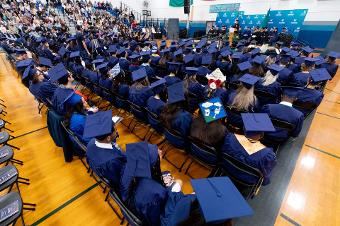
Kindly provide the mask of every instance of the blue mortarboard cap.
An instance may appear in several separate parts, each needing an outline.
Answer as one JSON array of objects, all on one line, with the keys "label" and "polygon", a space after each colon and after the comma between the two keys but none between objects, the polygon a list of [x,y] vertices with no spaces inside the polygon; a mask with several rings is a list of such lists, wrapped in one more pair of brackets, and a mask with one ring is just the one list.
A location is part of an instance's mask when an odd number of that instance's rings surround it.
[{"label": "blue mortarboard cap", "polygon": [[298,46],[301,45],[297,42],[292,41],[291,44],[291,46]]},{"label": "blue mortarboard cap", "polygon": [[319,65],[318,66],[322,64],[328,62],[323,58],[318,58],[318,61],[315,62],[315,65]]},{"label": "blue mortarboard cap", "polygon": [[114,45],[110,45],[108,49],[108,52],[111,53],[118,51],[117,50],[116,46]]},{"label": "blue mortarboard cap", "polygon": [[302,47],[301,50],[307,53],[309,53],[313,52],[313,49],[308,46],[304,46],[306,47]]},{"label": "blue mortarboard cap", "polygon": [[69,37],[66,41],[67,42],[73,41],[77,39],[73,36]]},{"label": "blue mortarboard cap", "polygon": [[166,48],[162,50],[161,49],[160,53],[165,54],[165,53],[169,53],[170,51],[170,49]]},{"label": "blue mortarboard cap", "polygon": [[123,44],[124,46],[129,44],[129,41],[124,41]]},{"label": "blue mortarboard cap", "polygon": [[174,52],[174,56],[177,56],[183,54],[183,53],[182,49],[180,49]]},{"label": "blue mortarboard cap", "polygon": [[157,162],[158,158],[158,148],[157,146],[152,144],[148,144],[147,142],[138,142],[136,143],[131,143],[126,145],[126,150],[127,164],[124,173],[127,177],[130,177],[151,178],[151,167]]},{"label": "blue mortarboard cap", "polygon": [[250,62],[248,61],[247,61],[237,64],[238,68],[242,71],[244,71],[250,69],[252,66]]},{"label": "blue mortarboard cap", "polygon": [[261,65],[265,62],[265,57],[267,56],[257,56],[251,61],[254,63]]},{"label": "blue mortarboard cap", "polygon": [[193,40],[188,40],[185,45],[186,47],[191,46],[195,43],[194,42]]},{"label": "blue mortarboard cap", "polygon": [[281,54],[283,50],[284,53],[287,53],[291,51],[291,49],[287,47],[283,47],[281,50]]},{"label": "blue mortarboard cap", "polygon": [[150,84],[150,88],[155,92],[153,93],[159,93],[166,87],[165,85],[166,81],[163,77],[163,79],[161,79]]},{"label": "blue mortarboard cap", "polygon": [[136,59],[140,58],[140,55],[136,54],[134,54],[128,57],[131,59]]},{"label": "blue mortarboard cap", "polygon": [[260,79],[261,78],[250,74],[246,74],[244,75],[240,78],[237,80],[243,83],[245,86],[246,84],[247,89],[249,86],[249,88],[257,83]]},{"label": "blue mortarboard cap", "polygon": [[193,54],[189,54],[189,55],[184,56],[184,62],[187,63],[188,63],[194,60],[194,55]]},{"label": "blue mortarboard cap", "polygon": [[302,89],[299,87],[282,87],[282,89],[283,95],[284,95],[291,98],[296,98],[298,96],[298,92]]},{"label": "blue mortarboard cap", "polygon": [[144,57],[145,56],[150,56],[151,54],[151,52],[149,51],[143,51],[139,53],[141,54],[140,55]]},{"label": "blue mortarboard cap", "polygon": [[97,70],[106,69],[108,65],[108,62],[104,62],[106,63],[103,63],[97,66],[96,68]]},{"label": "blue mortarboard cap", "polygon": [[305,57],[296,57],[294,61],[296,64],[300,64],[304,63]]},{"label": "blue mortarboard cap", "polygon": [[70,52],[63,46],[59,49],[58,54],[62,57],[68,52]]},{"label": "blue mortarboard cap", "polygon": [[221,53],[222,58],[223,57],[227,57],[227,56],[231,55],[231,51],[227,50],[226,50],[222,52]]},{"label": "blue mortarboard cap", "polygon": [[208,53],[212,54],[217,52],[218,50],[217,51],[216,47],[209,47],[208,49]]},{"label": "blue mortarboard cap", "polygon": [[63,64],[64,63],[60,63],[56,65],[49,70],[50,81],[53,82],[54,82],[63,77],[63,76],[67,76],[68,74],[68,72]]},{"label": "blue mortarboard cap", "polygon": [[132,72],[132,80],[135,81],[145,78],[147,75],[145,68],[143,68],[145,67],[141,68]]},{"label": "blue mortarboard cap", "polygon": [[246,133],[248,132],[252,133],[263,132],[273,132],[276,130],[275,129],[272,123],[268,114],[264,113],[241,113],[241,115],[244,125],[244,129]]},{"label": "blue mortarboard cap", "polygon": [[268,66],[268,68],[271,72],[274,76],[275,75],[280,72],[280,71],[284,69],[284,68],[276,64],[272,64]]},{"label": "blue mortarboard cap", "polygon": [[18,48],[20,49],[15,49],[17,55],[18,54],[26,54],[26,50],[24,49],[22,49]]},{"label": "blue mortarboard cap", "polygon": [[316,58],[306,57],[305,59],[304,57],[304,61],[306,65],[307,66],[312,66],[319,60]]},{"label": "blue mortarboard cap", "polygon": [[167,88],[168,96],[168,104],[171,104],[179,102],[185,100],[185,99],[184,82],[179,82],[172,85]]},{"label": "blue mortarboard cap", "polygon": [[124,53],[125,53],[125,48],[119,48],[117,51],[118,54],[120,55]]},{"label": "blue mortarboard cap", "polygon": [[32,66],[28,66],[24,71],[22,76],[22,80],[26,79],[27,78],[33,79],[32,78],[32,76],[37,73],[37,69],[36,69],[31,65]]},{"label": "blue mortarboard cap", "polygon": [[75,52],[71,52],[69,57],[72,58],[79,57],[80,55],[80,51],[73,51]]},{"label": "blue mortarboard cap", "polygon": [[310,75],[314,83],[322,82],[324,81],[331,80],[332,78],[328,71],[324,68],[319,68],[321,69],[317,69],[310,71]]},{"label": "blue mortarboard cap", "polygon": [[290,55],[292,58],[295,58],[300,55],[299,54],[297,51],[293,50],[292,50],[286,54]]},{"label": "blue mortarboard cap", "polygon": [[80,94],[73,93],[73,95],[72,95],[68,98],[65,100],[64,99],[64,103],[66,103],[68,105],[73,106],[77,104],[78,103],[82,102],[82,96],[78,95]]},{"label": "blue mortarboard cap", "polygon": [[206,123],[209,123],[216,120],[226,117],[227,115],[222,103],[221,99],[218,97],[216,97],[209,100],[199,104],[201,112],[204,118]]},{"label": "blue mortarboard cap", "polygon": [[256,48],[251,51],[251,55],[255,55],[260,53],[261,52],[260,48]]},{"label": "blue mortarboard cap", "polygon": [[50,59],[43,57],[39,57],[39,65],[50,67],[52,67],[52,61]]},{"label": "blue mortarboard cap", "polygon": [[19,68],[26,67],[34,63],[33,61],[34,60],[30,58],[30,59],[23,60],[16,62],[16,67]]},{"label": "blue mortarboard cap", "polygon": [[188,75],[193,75],[197,74],[198,70],[198,68],[194,67],[186,67],[185,70]]},{"label": "blue mortarboard cap", "polygon": [[208,178],[200,179],[195,179],[191,180],[192,186],[194,190],[201,208],[206,223],[219,223],[234,218],[251,215],[253,214],[253,211],[247,202],[235,186],[228,177],[212,177]]},{"label": "blue mortarboard cap", "polygon": [[205,55],[202,57],[201,64],[204,65],[208,65],[212,63],[212,55],[208,54],[209,55]]},{"label": "blue mortarboard cap", "polygon": [[179,62],[167,62],[168,68],[170,70],[174,70],[175,69],[176,70],[183,64]]},{"label": "blue mortarboard cap", "polygon": [[86,138],[90,138],[97,137],[105,135],[112,133],[113,126],[114,124],[112,118],[112,110],[108,110],[110,111],[100,111],[94,114],[88,115],[86,118],[84,129],[83,137]]},{"label": "blue mortarboard cap", "polygon": [[338,59],[336,58],[340,58],[340,53],[338,52],[332,51],[328,53],[327,56],[333,58]]},{"label": "blue mortarboard cap", "polygon": [[234,59],[238,59],[242,58],[243,54],[240,52],[234,52],[231,57]]},{"label": "blue mortarboard cap", "polygon": [[105,62],[104,61],[104,59],[103,58],[99,58],[94,60],[93,59],[92,64],[97,64]]}]

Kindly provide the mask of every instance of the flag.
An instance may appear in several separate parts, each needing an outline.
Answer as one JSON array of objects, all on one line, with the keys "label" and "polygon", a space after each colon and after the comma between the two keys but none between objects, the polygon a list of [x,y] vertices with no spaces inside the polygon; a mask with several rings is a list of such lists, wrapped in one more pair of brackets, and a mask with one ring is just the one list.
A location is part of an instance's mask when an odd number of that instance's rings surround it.
[{"label": "flag", "polygon": [[267,12],[267,13],[263,21],[262,22],[262,27],[267,27],[268,25],[268,23],[270,15],[270,8]]},{"label": "flag", "polygon": [[[184,5],[184,0],[170,0],[169,2],[169,6],[174,7],[183,7]],[[193,3],[193,0],[190,0],[190,5],[194,4]]]}]

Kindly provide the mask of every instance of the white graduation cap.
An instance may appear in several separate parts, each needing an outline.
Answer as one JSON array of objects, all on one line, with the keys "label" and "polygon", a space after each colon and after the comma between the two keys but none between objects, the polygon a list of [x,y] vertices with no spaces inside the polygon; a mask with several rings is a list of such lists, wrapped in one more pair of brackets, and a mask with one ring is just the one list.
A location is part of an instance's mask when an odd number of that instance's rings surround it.
[{"label": "white graduation cap", "polygon": [[121,70],[118,62],[109,72],[110,76],[113,78],[114,78],[119,74]]},{"label": "white graduation cap", "polygon": [[206,78],[209,79],[215,80],[219,80],[223,83],[226,79],[226,75],[225,77],[219,68],[215,69],[211,74],[206,75]]}]

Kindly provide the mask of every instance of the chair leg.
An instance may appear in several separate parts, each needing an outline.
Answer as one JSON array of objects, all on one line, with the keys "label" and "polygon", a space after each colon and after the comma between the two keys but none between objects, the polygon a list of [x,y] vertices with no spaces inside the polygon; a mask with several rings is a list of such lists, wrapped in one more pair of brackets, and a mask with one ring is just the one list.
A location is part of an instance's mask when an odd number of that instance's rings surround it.
[{"label": "chair leg", "polygon": [[13,133],[14,131],[8,128],[4,127],[5,130],[9,130],[8,131]]},{"label": "chair leg", "polygon": [[[21,216],[22,225],[25,226],[24,218],[23,217],[23,213],[21,213],[21,214],[20,218]],[[15,224],[16,223],[12,224],[15,225]]]},{"label": "chair leg", "polygon": [[19,150],[21,149],[17,147],[9,144],[7,143],[5,144],[15,149]]},{"label": "chair leg", "polygon": [[24,201],[23,205],[32,206],[36,206],[36,204],[30,203],[25,203]]},{"label": "chair leg", "polygon": [[[23,165],[23,162],[19,160],[14,159],[10,159],[8,162],[10,161],[10,162],[14,164]],[[7,164],[8,164],[9,163],[7,163]]]},{"label": "chair leg", "polygon": [[31,181],[27,178],[19,177],[17,178],[25,181]]},{"label": "chair leg", "polygon": [[10,123],[10,122],[3,119],[2,119],[5,123],[11,125],[13,123]]},{"label": "chair leg", "polygon": [[191,160],[191,161],[187,168],[185,172],[185,175],[187,175],[190,168],[194,161]]}]

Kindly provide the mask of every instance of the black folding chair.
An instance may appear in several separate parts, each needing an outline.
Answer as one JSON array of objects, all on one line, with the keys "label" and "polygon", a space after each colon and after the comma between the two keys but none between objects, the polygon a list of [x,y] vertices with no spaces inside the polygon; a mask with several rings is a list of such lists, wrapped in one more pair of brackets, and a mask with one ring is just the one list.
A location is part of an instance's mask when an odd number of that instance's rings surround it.
[{"label": "black folding chair", "polygon": [[267,91],[255,89],[254,92],[255,96],[258,97],[259,101],[262,104],[260,105],[270,104],[274,104],[278,102],[277,97],[271,93],[267,92]]},{"label": "black folding chair", "polygon": [[[144,107],[139,106],[128,100],[127,102],[128,102],[130,110],[134,117],[130,122],[128,127],[132,133],[133,133],[137,136],[142,140],[144,140],[149,132],[150,128],[148,124],[146,124],[147,119],[147,115]],[[142,126],[145,128],[147,128],[147,130],[144,136],[142,137],[141,137],[137,134],[134,133],[134,131],[137,126]],[[131,125],[131,129],[130,127]]]},{"label": "black folding chair", "polygon": [[[244,163],[225,153],[221,153],[221,162],[219,167],[214,176],[220,176],[224,175],[228,176],[239,190],[245,197],[246,199],[253,198],[257,195],[262,185],[264,179],[263,174],[259,170]],[[255,182],[250,183],[240,179],[240,176],[245,176],[252,179]]]},{"label": "black folding chair", "polygon": [[311,102],[304,102],[297,100],[293,102],[293,107],[298,109],[302,109],[303,110],[305,116],[306,119],[318,106],[315,103]]}]

